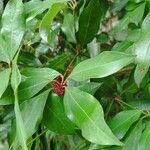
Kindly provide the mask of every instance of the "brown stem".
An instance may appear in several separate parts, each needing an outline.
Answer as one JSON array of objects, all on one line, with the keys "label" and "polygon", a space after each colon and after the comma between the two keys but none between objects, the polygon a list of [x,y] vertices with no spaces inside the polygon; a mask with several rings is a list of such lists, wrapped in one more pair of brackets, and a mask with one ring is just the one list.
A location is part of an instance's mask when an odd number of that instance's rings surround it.
[{"label": "brown stem", "polygon": [[76,50],[76,54],[71,61],[67,67],[64,73],[64,79],[67,74],[68,72],[68,70],[71,66],[75,60],[78,56],[80,52],[80,50],[77,46]]}]

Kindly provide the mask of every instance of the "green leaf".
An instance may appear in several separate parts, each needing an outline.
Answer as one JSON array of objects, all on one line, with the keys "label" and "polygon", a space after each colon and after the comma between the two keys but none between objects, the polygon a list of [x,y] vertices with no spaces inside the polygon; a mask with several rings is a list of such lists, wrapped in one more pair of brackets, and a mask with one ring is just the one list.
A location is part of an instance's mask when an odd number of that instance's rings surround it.
[{"label": "green leaf", "polygon": [[48,90],[31,99],[27,100],[20,104],[20,107],[21,115],[23,119],[23,123],[25,128],[26,136],[27,139],[31,137],[38,128],[39,125],[42,119],[43,115],[44,108],[46,103],[47,98],[50,91],[51,90]]},{"label": "green leaf", "polygon": [[92,42],[87,45],[87,49],[89,53],[91,58],[97,56],[100,52],[100,44],[101,43],[97,42],[96,37]]},{"label": "green leaf", "polygon": [[0,18],[3,11],[3,7],[4,7],[3,1],[0,1]]},{"label": "green leaf", "polygon": [[142,133],[142,121],[140,120],[136,125],[132,131],[131,132],[125,143],[125,144],[122,150],[138,150],[138,143]]},{"label": "green leaf", "polygon": [[110,120],[108,124],[111,129],[116,136],[120,139],[123,138],[126,133],[132,124],[136,121],[137,121],[141,114],[141,112],[136,110],[129,110],[127,111],[123,111],[119,113],[113,118]]},{"label": "green leaf", "polygon": [[48,66],[53,69],[65,69],[64,66],[65,68],[65,64],[66,60],[69,60],[71,56],[71,54],[67,52],[63,53],[62,54],[57,56],[49,62],[48,62],[47,66]]},{"label": "green leaf", "polygon": [[135,23],[137,26],[138,24],[142,19],[144,13],[145,7],[145,3],[141,3],[143,4],[138,4],[140,5],[133,10],[128,12],[127,13],[123,18],[123,19],[120,20],[116,26],[114,30],[114,32],[119,32],[126,28],[127,27],[129,23]]},{"label": "green leaf", "polygon": [[6,41],[8,46],[7,49],[7,53],[9,54],[10,60],[12,60],[17,51],[22,40],[23,34],[24,36],[25,26],[25,20],[23,10],[23,4],[21,0],[10,0],[7,4],[4,11],[2,18],[2,27],[1,32],[3,36],[5,41]]},{"label": "green leaf", "polygon": [[85,80],[91,78],[100,78],[108,76],[118,71],[127,65],[133,62],[134,62],[134,56],[119,52],[111,51],[107,51],[103,52],[97,56],[91,59],[86,60],[78,64],[73,70],[70,76],[69,77],[75,80],[80,81]]},{"label": "green leaf", "polygon": [[24,126],[20,110],[19,106],[18,99],[15,99],[15,106],[14,107],[16,119],[16,137],[19,141],[19,142],[24,150],[27,150],[26,141],[26,137],[25,126]]},{"label": "green leaf", "polygon": [[79,30],[77,34],[77,40],[79,45],[80,43],[80,47],[82,48],[88,43],[92,41],[96,35],[99,29],[100,23],[101,18],[103,13],[102,14],[102,10],[99,0],[91,0],[88,5],[89,6],[85,7],[80,16],[79,21]]},{"label": "green leaf", "polygon": [[0,105],[8,105],[13,104],[15,100],[12,87],[10,86],[8,86],[8,87],[5,91],[1,98],[0,99]]},{"label": "green leaf", "polygon": [[14,91],[15,101],[14,109],[16,118],[16,138],[18,139],[21,146],[24,150],[27,150],[26,141],[26,136],[25,129],[22,118],[20,111],[19,105],[18,92],[18,87],[21,81],[21,75],[19,71],[18,67],[16,63],[16,58],[12,63],[12,70],[11,81],[11,85]]},{"label": "green leaf", "polygon": [[124,52],[131,46],[133,45],[133,43],[129,41],[122,41],[124,42],[119,42],[114,45],[111,50],[113,51]]},{"label": "green leaf", "polygon": [[58,72],[52,69],[46,68],[27,68],[22,71],[23,76],[24,75],[28,77],[20,84],[18,93],[20,100],[24,100],[29,99],[39,92],[41,90],[49,83],[49,86],[52,86],[50,85],[51,81],[59,75],[61,75]]},{"label": "green leaf", "polygon": [[56,3],[54,4],[53,4],[42,20],[40,26],[39,31],[42,39],[49,43],[51,39],[50,30],[50,26],[52,23],[54,18],[55,18],[59,11],[67,7],[66,6],[64,3]]},{"label": "green leaf", "polygon": [[26,3],[25,4],[25,12],[28,18],[27,21],[28,19],[28,21],[32,19],[36,16],[42,13],[47,9],[51,7],[54,3],[60,3],[69,1],[67,0],[48,0],[42,1],[38,0],[34,1],[36,0],[32,0]]},{"label": "green leaf", "polygon": [[73,122],[82,130],[82,134],[84,138],[85,138],[91,142],[98,144],[105,145],[122,145],[122,144],[113,134],[105,122],[104,117],[103,111],[101,106],[99,102],[91,95],[87,93],[83,92],[76,88],[68,88],[70,87],[66,88],[64,98],[64,103],[65,111],[69,119]]},{"label": "green leaf", "polygon": [[28,21],[32,19],[37,15],[42,13],[52,5],[50,1],[49,0],[43,1],[38,0],[34,1],[36,0],[32,0],[30,1],[26,3],[25,2],[24,9],[25,7],[25,12],[27,16],[28,20],[27,18]]},{"label": "green leaf", "polygon": [[57,132],[55,133],[68,134],[72,134],[74,131],[74,125],[67,117],[64,111],[63,100],[62,102],[62,97],[58,96],[54,93],[51,93],[46,104],[46,105],[43,118],[43,122],[46,127],[52,131]]},{"label": "green leaf", "polygon": [[113,5],[112,10],[115,11],[119,11],[127,4],[129,0],[123,0],[125,1],[119,0],[115,1],[115,3]]},{"label": "green leaf", "polygon": [[138,145],[138,150],[149,150],[150,146],[150,139],[149,141],[150,137],[150,124],[149,122],[145,129],[140,138]]},{"label": "green leaf", "polygon": [[0,61],[3,61],[8,63],[9,65],[10,63],[9,56],[7,51],[8,47],[7,49],[7,44],[3,38],[1,34],[0,37]]},{"label": "green leaf", "polygon": [[134,100],[129,100],[128,103],[130,105],[136,108],[136,109],[143,110],[150,111],[150,100],[148,99],[132,99]]},{"label": "green leaf", "polygon": [[60,73],[53,69],[49,68],[24,68],[21,72],[21,74],[27,77],[36,77],[34,76],[38,77],[42,77],[44,79],[49,79],[47,80],[51,81],[59,75],[60,75]]},{"label": "green leaf", "polygon": [[142,30],[146,32],[146,30],[147,32],[150,27],[150,12],[145,18],[142,24]]},{"label": "green leaf", "polygon": [[11,81],[11,85],[14,91],[15,94],[18,90],[18,87],[21,82],[21,75],[15,60],[12,62],[12,68]]},{"label": "green leaf", "polygon": [[0,84],[1,82],[0,91],[0,98],[1,98],[7,87],[9,82],[11,71],[11,69],[6,69],[1,72],[0,73]]},{"label": "green leaf", "polygon": [[62,25],[62,30],[66,36],[67,37],[67,41],[74,43],[76,43],[75,33],[74,22],[75,22],[74,17],[71,13],[69,13],[64,16],[64,21]]},{"label": "green leaf", "polygon": [[150,17],[150,13],[149,13],[144,20],[142,26],[142,35],[141,35],[139,40],[134,44],[135,50],[136,60],[137,66],[135,70],[134,77],[135,81],[138,86],[140,86],[140,84],[148,71],[148,70],[150,66],[150,39],[149,41],[150,37],[150,33],[149,28],[150,27],[149,23]]},{"label": "green leaf", "polygon": [[50,86],[50,82],[52,82],[48,79],[45,79],[41,77],[35,77],[37,78],[33,77],[30,77],[25,80],[26,81],[21,82],[20,87],[19,85],[19,90],[18,92],[19,98],[21,101],[24,100],[30,99],[32,97],[36,94],[41,90],[49,83],[49,87]]},{"label": "green leaf", "polygon": [[102,84],[103,83],[93,82],[88,82],[90,83],[86,83],[78,86],[76,87],[82,91],[89,93],[89,94],[94,95],[95,93]]}]

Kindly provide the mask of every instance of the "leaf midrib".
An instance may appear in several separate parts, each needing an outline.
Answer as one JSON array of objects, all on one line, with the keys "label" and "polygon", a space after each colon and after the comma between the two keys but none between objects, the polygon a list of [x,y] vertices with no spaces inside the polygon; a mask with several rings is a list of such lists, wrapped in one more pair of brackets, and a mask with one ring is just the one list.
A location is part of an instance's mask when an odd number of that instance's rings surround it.
[{"label": "leaf midrib", "polygon": [[82,108],[76,101],[72,95],[70,91],[69,93],[69,91],[66,87],[66,89],[71,97],[77,105],[81,110],[87,117],[91,122],[96,129],[101,133],[103,133],[104,136],[108,139],[110,139],[114,141],[114,143],[116,143],[113,139],[107,136],[103,130],[99,129],[99,128],[94,122],[88,115],[84,110],[83,108],[82,110]]},{"label": "leaf midrib", "polygon": [[[107,66],[108,65],[113,64],[117,62],[119,62],[119,61],[124,59],[124,61],[126,59],[129,60],[127,63],[125,64],[129,64],[133,58],[131,58],[130,57],[130,61],[129,59],[129,58],[123,58],[123,59],[115,60],[116,61],[111,61],[111,62],[99,65],[90,67],[89,68],[87,67],[86,69],[86,67],[83,69],[81,69],[77,72],[72,75],[72,76],[76,76],[74,75],[78,74],[88,71],[98,68]],[[78,67],[78,66],[77,65],[77,67]],[[70,76],[71,78],[71,75]]]}]

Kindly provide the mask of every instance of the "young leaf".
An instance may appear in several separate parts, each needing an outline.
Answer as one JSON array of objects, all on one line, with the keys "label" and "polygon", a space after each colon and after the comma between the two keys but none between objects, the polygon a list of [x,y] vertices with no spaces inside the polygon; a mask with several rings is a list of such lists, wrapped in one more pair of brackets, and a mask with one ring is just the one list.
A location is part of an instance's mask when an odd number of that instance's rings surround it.
[{"label": "young leaf", "polygon": [[111,51],[107,51],[103,52],[97,56],[93,58],[86,60],[78,64],[73,70],[69,77],[75,80],[80,81],[92,78],[100,78],[108,76],[118,71],[127,65],[133,62],[134,62],[134,56],[119,52]]},{"label": "young leaf", "polygon": [[101,106],[97,100],[91,95],[87,93],[83,92],[76,88],[68,88],[70,87],[66,88],[64,98],[64,103],[65,111],[69,119],[73,122],[81,129],[83,137],[90,141],[91,142],[102,145],[122,145],[122,144],[113,134],[105,122],[104,117],[103,111]]},{"label": "young leaf", "polygon": [[100,25],[100,21],[102,16],[102,10],[99,0],[91,0],[86,8],[84,8],[84,9],[80,16],[79,21],[79,30],[77,34],[77,39],[79,45],[80,43],[80,47],[83,48],[87,43],[91,42],[97,33]]},{"label": "young leaf", "polygon": [[150,146],[150,140],[149,142],[150,136],[150,124],[149,122],[145,129],[140,138],[138,145],[138,150],[149,150]]},{"label": "young leaf", "polygon": [[108,124],[111,129],[116,136],[120,139],[123,138],[126,133],[132,124],[136,121],[137,121],[141,114],[141,112],[136,110],[129,110],[127,111],[123,111],[119,113],[113,118],[112,119]]},{"label": "young leaf", "polygon": [[9,82],[11,71],[11,69],[5,69],[4,71],[0,72],[0,84],[1,82],[0,91],[0,98],[1,98],[7,87]]},{"label": "young leaf", "polygon": [[74,131],[74,126],[72,122],[68,119],[64,111],[63,100],[62,102],[62,97],[58,96],[54,93],[51,93],[49,96],[48,100],[46,104],[43,118],[43,122],[46,127],[52,131],[57,132],[55,133],[68,134],[72,134]]},{"label": "young leaf", "polygon": [[136,60],[137,66],[135,70],[134,77],[136,83],[139,87],[143,79],[146,74],[147,73],[150,66],[150,39],[149,41],[150,37],[150,33],[149,29],[150,25],[149,23],[150,17],[150,13],[149,13],[144,20],[142,26],[142,34],[139,40],[134,44],[135,50]]},{"label": "young leaf", "polygon": [[40,26],[39,31],[42,39],[49,43],[50,41],[50,37],[51,39],[50,34],[50,25],[51,25],[53,20],[60,10],[64,9],[65,7],[66,9],[66,5],[63,3],[57,3],[53,4],[42,20]]},{"label": "young leaf", "polygon": [[10,60],[12,60],[18,49],[25,31],[25,22],[23,10],[23,4],[21,0],[10,0],[6,6],[4,12],[2,16],[2,27],[1,32],[3,36],[5,41],[6,41],[8,46],[7,49],[8,55],[9,53]]}]

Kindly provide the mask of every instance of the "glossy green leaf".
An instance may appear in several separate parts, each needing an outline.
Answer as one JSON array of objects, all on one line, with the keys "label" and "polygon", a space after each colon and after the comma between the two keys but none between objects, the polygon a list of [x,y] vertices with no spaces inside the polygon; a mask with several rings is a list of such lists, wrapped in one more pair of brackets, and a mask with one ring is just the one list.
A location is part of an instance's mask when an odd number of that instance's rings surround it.
[{"label": "glossy green leaf", "polygon": [[138,150],[138,143],[142,133],[142,121],[139,121],[131,132],[129,136],[125,142],[125,144],[122,150]]},{"label": "glossy green leaf", "polygon": [[7,50],[8,50],[6,41],[3,39],[2,35],[0,35],[0,61],[7,62],[9,64],[10,63],[9,58],[9,56]]},{"label": "glossy green leaf", "polygon": [[16,63],[16,60],[17,59],[13,60],[12,64],[12,68],[11,81],[11,85],[14,91],[15,94],[18,90],[18,87],[21,82],[21,76],[20,72]]},{"label": "glossy green leaf", "polygon": [[130,100],[129,99],[128,104],[140,110],[143,110],[150,111],[150,99],[132,99],[134,100]]},{"label": "glossy green leaf", "polygon": [[2,14],[4,5],[2,0],[1,2],[0,0],[0,16]]},{"label": "glossy green leaf", "polygon": [[51,3],[49,0],[43,1],[38,0],[34,1],[36,0],[32,0],[30,1],[26,3],[25,2],[25,6],[24,9],[25,7],[25,12],[28,18],[27,20],[29,21],[29,20],[33,19],[36,15],[40,14],[50,7],[51,7],[52,4]]},{"label": "glossy green leaf", "polygon": [[51,7],[54,3],[60,3],[69,1],[67,0],[47,0],[43,1],[39,0],[32,0],[26,3],[25,4],[25,12],[28,18],[27,20],[31,20],[32,19],[36,16],[42,13],[47,9]]},{"label": "glossy green leaf", "polygon": [[55,70],[54,70],[50,68],[24,68],[21,72],[21,74],[27,77],[36,77],[34,76],[39,77],[40,77],[44,79],[47,79],[51,81],[59,75],[61,74]]},{"label": "glossy green leaf", "polygon": [[51,93],[48,99],[46,104],[43,118],[43,122],[46,127],[52,131],[57,132],[55,133],[68,134],[72,134],[74,131],[74,125],[67,117],[64,111],[64,109],[62,97],[57,96],[55,93]]},{"label": "glossy green leaf", "polygon": [[123,111],[119,113],[113,118],[110,120],[108,124],[111,129],[116,136],[120,139],[123,138],[126,133],[132,124],[136,121],[137,121],[141,114],[141,112],[136,110],[129,110],[127,111]]},{"label": "glossy green leaf", "polygon": [[24,36],[25,26],[25,21],[23,8],[23,4],[21,0],[10,0],[7,4],[5,8],[4,12],[2,16],[2,27],[1,32],[4,38],[4,39],[7,43],[7,51],[9,55],[10,60],[12,60],[18,49],[22,40],[23,34]]},{"label": "glossy green leaf", "polygon": [[10,86],[7,87],[7,88],[0,99],[0,105],[8,105],[13,104],[15,100],[12,87]]},{"label": "glossy green leaf", "polygon": [[125,52],[129,47],[133,45],[133,43],[129,41],[122,41],[124,42],[119,42],[115,44],[112,48],[112,51]]},{"label": "glossy green leaf", "polygon": [[41,38],[47,42],[49,43],[51,39],[50,30],[50,25],[52,24],[53,20],[60,10],[64,9],[65,7],[66,9],[66,5],[63,3],[55,3],[57,4],[53,4],[52,6],[46,14],[42,20],[40,26],[39,30]]},{"label": "glossy green leaf", "polygon": [[150,33],[149,29],[150,25],[149,23],[150,17],[150,13],[149,13],[144,20],[142,26],[142,34],[139,40],[134,44],[135,50],[136,60],[137,66],[135,70],[134,77],[135,81],[138,86],[140,86],[140,84],[148,71],[148,70],[150,66],[150,39],[149,41],[150,37]]},{"label": "glossy green leaf", "polygon": [[145,129],[140,138],[138,145],[138,150],[149,150],[150,146],[150,139],[149,141],[150,137],[150,123],[148,123]]},{"label": "glossy green leaf", "polygon": [[0,91],[0,98],[1,98],[7,87],[9,82],[11,71],[11,69],[6,69],[1,72],[0,73],[0,84],[1,82]]},{"label": "glossy green leaf", "polygon": [[94,82],[90,82],[88,83],[82,84],[76,87],[82,91],[86,92],[92,95],[96,94],[95,93],[102,84],[103,83]]},{"label": "glossy green leaf", "polygon": [[21,115],[23,119],[23,123],[25,128],[26,136],[27,139],[31,137],[38,128],[39,125],[42,119],[43,115],[44,108],[46,103],[47,98],[50,91],[51,90],[48,90],[31,99],[27,100],[20,104],[20,107]]},{"label": "glossy green leaf", "polygon": [[119,11],[127,4],[129,0],[123,0],[125,1],[119,0],[115,1],[115,3],[113,5],[112,10],[115,11]]},{"label": "glossy green leaf", "polygon": [[96,37],[92,42],[87,45],[87,49],[89,53],[91,58],[97,56],[100,52],[100,44],[101,43],[97,42]]},{"label": "glossy green leaf", "polygon": [[60,54],[62,55],[57,56],[49,62],[48,62],[47,66],[48,66],[53,69],[64,69],[65,65],[65,61],[70,59],[71,55],[72,54],[65,52],[67,53]]},{"label": "glossy green leaf", "polygon": [[64,103],[65,111],[69,119],[73,122],[81,129],[83,137],[90,141],[91,142],[103,145],[122,145],[122,144],[113,134],[105,122],[104,117],[103,111],[101,106],[99,102],[91,95],[87,93],[83,92],[76,88],[68,88],[70,87],[66,88],[64,98]]},{"label": "glossy green leaf", "polygon": [[146,32],[150,27],[150,13],[148,13],[148,14],[144,20],[142,24],[142,30]]},{"label": "glossy green leaf", "polygon": [[85,45],[93,40],[97,33],[100,25],[100,21],[102,16],[102,10],[99,0],[91,0],[88,5],[89,6],[85,7],[80,16],[79,21],[79,30],[77,34],[77,39],[79,45],[80,43],[80,47],[83,48]]},{"label": "glossy green leaf", "polygon": [[24,100],[29,99],[39,92],[41,90],[49,83],[49,87],[50,85],[51,80],[42,78],[43,77],[35,77],[37,78],[33,77],[30,77],[28,78],[20,84],[18,93],[20,100]]},{"label": "glossy green leaf", "polygon": [[18,90],[19,97],[22,101],[23,100],[29,99],[36,94],[41,90],[42,90],[48,83],[50,87],[51,86],[50,84],[52,80],[58,76],[59,75],[61,75],[58,72],[52,69],[46,68],[27,68],[22,71],[22,74],[26,76],[27,78],[22,82],[21,83],[19,87],[19,92]]},{"label": "glossy green leaf", "polygon": [[144,14],[145,7],[145,3],[141,3],[143,4],[138,5],[136,8],[131,11],[126,12],[128,13],[123,17],[124,18],[120,20],[116,26],[114,30],[116,31],[114,32],[119,32],[126,28],[127,27],[129,23],[135,23],[137,26],[140,21],[141,21]]},{"label": "glossy green leaf", "polygon": [[70,76],[69,77],[75,80],[80,81],[85,80],[91,78],[100,78],[105,77],[117,72],[118,71],[127,65],[133,62],[134,62],[134,56],[119,52],[111,51],[106,51],[104,52],[103,52],[97,56],[91,59],[86,60],[78,64],[73,70]]},{"label": "glossy green leaf", "polygon": [[75,23],[74,16],[70,13],[66,14],[64,17],[64,21],[62,25],[62,30],[66,36],[67,37],[67,41],[74,43],[76,43],[75,32],[74,25]]},{"label": "glossy green leaf", "polygon": [[15,107],[14,107],[16,119],[16,138],[18,139],[21,146],[24,150],[27,150],[26,141],[26,136],[25,127],[23,123],[22,117],[20,111],[19,104],[17,99],[15,99]]},{"label": "glossy green leaf", "polygon": [[16,60],[14,60],[12,64],[12,70],[11,81],[11,85],[14,91],[15,101],[14,108],[16,119],[16,137],[15,137],[19,142],[19,143],[24,150],[27,150],[26,140],[26,136],[25,129],[22,118],[20,111],[19,105],[18,92],[18,87],[21,81],[21,75],[19,71],[18,67],[16,63]]}]

